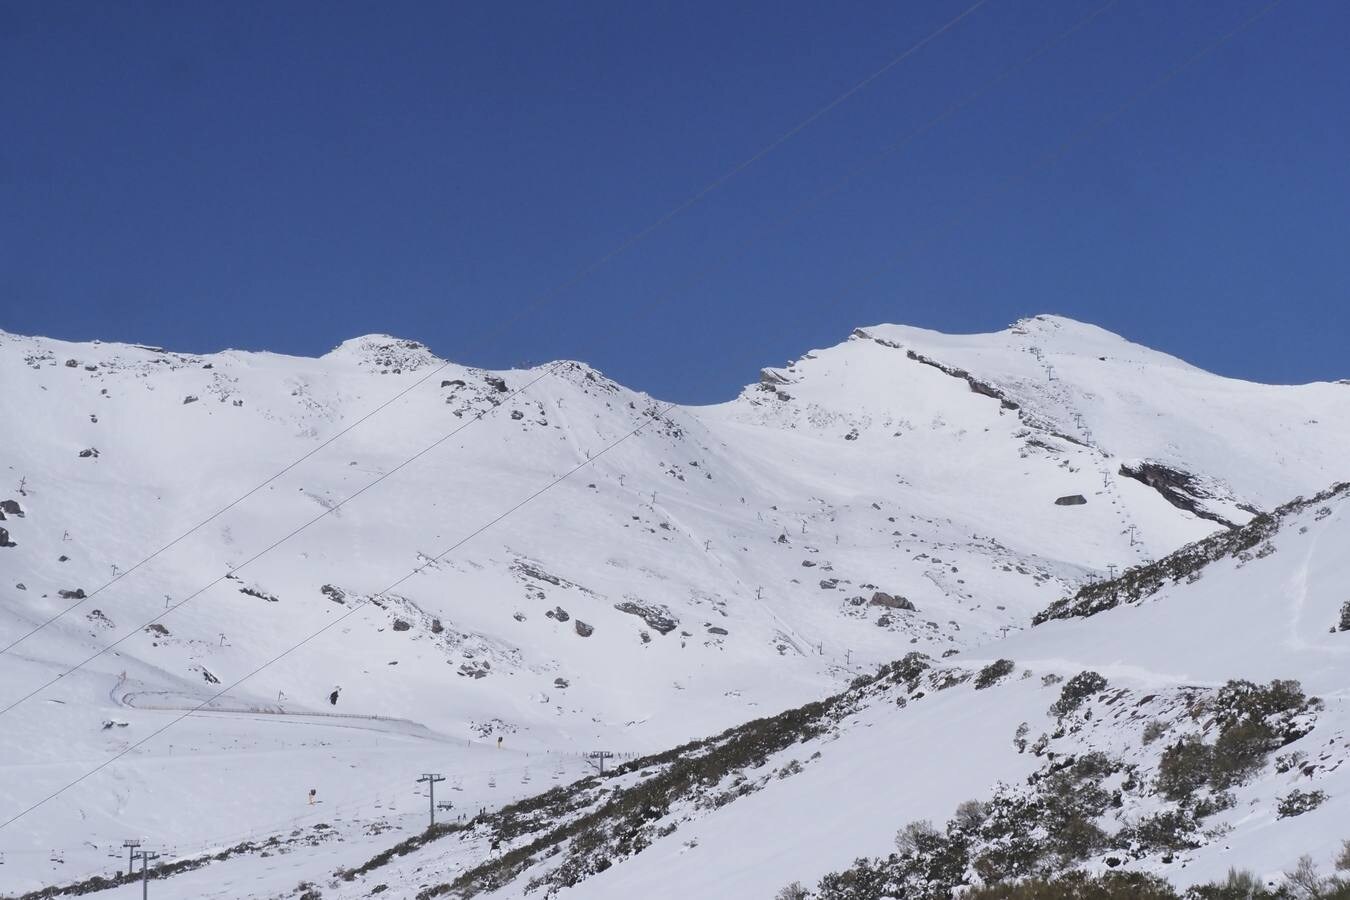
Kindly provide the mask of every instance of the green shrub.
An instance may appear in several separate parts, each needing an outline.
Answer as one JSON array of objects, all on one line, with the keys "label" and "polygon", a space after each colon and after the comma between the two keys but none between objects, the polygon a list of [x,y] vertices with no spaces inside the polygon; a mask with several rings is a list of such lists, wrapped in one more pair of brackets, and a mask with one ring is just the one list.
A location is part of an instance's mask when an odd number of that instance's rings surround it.
[{"label": "green shrub", "polygon": [[1306,792],[1296,788],[1291,793],[1280,799],[1278,806],[1279,818],[1286,818],[1298,816],[1317,808],[1326,800],[1327,796],[1323,791],[1317,790]]},{"label": "green shrub", "polygon": [[1180,802],[1190,798],[1194,792],[1208,783],[1212,773],[1214,762],[1213,749],[1196,736],[1190,735],[1182,738],[1164,750],[1161,758],[1157,780],[1157,789],[1170,800]]},{"label": "green shrub", "polygon": [[967,900],[1180,900],[1179,895],[1164,881],[1156,876],[1138,873],[1114,872],[1093,876],[1075,871],[1060,875],[1052,879],[1036,878],[1014,884],[999,884],[975,888],[962,896]]},{"label": "green shrub", "polygon": [[1015,667],[1015,661],[1007,659],[999,659],[985,667],[979,672],[975,680],[974,686],[976,690],[984,689],[990,687],[1000,679],[1012,673]]},{"label": "green shrub", "polygon": [[1108,683],[1104,677],[1093,671],[1083,671],[1076,675],[1065,683],[1059,699],[1050,709],[1051,714],[1061,718],[1078,709],[1087,698],[1105,689]]}]

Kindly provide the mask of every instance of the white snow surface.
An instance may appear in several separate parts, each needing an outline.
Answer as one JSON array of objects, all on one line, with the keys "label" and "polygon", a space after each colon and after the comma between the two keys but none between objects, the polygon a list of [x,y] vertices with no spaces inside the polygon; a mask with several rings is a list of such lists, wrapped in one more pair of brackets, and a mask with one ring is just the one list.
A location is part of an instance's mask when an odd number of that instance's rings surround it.
[{"label": "white snow surface", "polygon": [[[1191,476],[1200,510],[1231,522],[1350,477],[1350,385],[1267,386],[1218,377],[1089,325],[1043,315],[990,335],[951,336],[897,325],[874,326],[765,375],[728,404],[670,408],[577,362],[494,373],[443,362],[418,343],[385,336],[357,337],[317,360],[235,350],[200,356],[111,343],[80,344],[0,333],[0,498],[19,504],[0,524],[13,546],[0,547],[0,648],[74,607],[0,656],[0,709],[0,742],[0,823],[88,773],[93,774],[0,830],[0,894],[110,872],[130,836],[174,859],[251,836],[297,836],[284,854],[241,856],[152,885],[156,897],[284,897],[311,880],[329,897],[365,896],[374,882],[330,885],[335,869],[360,863],[424,825],[427,800],[413,781],[423,772],[443,772],[452,816],[498,806],[587,772],[586,752],[650,753],[838,691],[858,674],[917,649],[969,666],[1004,656],[1039,675],[1094,668],[1122,687],[1156,692],[1232,679],[1298,678],[1328,703],[1310,743],[1344,734],[1348,635],[1327,632],[1347,594],[1347,509],[1282,530],[1275,554],[1091,618],[1028,628],[1031,616],[1088,580],[1155,558],[1221,528],[1120,471],[1148,460]],[[863,711],[802,772],[682,827],[641,854],[565,893],[585,897],[761,896],[889,849],[896,826],[917,818],[946,819],[956,803],[1026,777],[1037,761],[1012,749],[1012,731],[1055,699],[1036,677],[976,693],[964,685],[912,704]],[[1325,777],[1333,802],[1297,819],[1275,821],[1268,802],[1187,863],[1185,879],[1211,877],[1235,862],[1272,872],[1307,851],[1326,861],[1350,830],[1340,770]],[[426,880],[475,861],[434,845],[389,869],[387,897],[412,897]],[[109,759],[246,675],[240,686],[117,760]],[[579,464],[581,469],[485,530],[478,530]],[[908,599],[914,610],[872,603],[877,592]],[[154,559],[96,590],[208,518]],[[300,643],[370,598],[341,624]],[[1273,779],[1250,790],[1288,792]],[[134,896],[129,885],[97,896]]]}]

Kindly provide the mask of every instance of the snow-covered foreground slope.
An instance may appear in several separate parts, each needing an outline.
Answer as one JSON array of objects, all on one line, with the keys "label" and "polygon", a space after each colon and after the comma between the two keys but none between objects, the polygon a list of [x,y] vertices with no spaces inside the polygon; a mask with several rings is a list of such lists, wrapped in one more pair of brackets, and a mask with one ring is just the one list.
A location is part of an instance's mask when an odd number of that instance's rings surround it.
[{"label": "snow-covered foreground slope", "polygon": [[[1350,618],[1345,591],[1350,575],[1350,484],[1332,493],[1289,511],[1247,550],[1220,553],[1137,604],[1127,603],[1086,618],[1055,621],[946,662],[917,654],[858,681],[842,695],[665,755],[639,760],[612,777],[585,781],[444,836],[362,874],[321,884],[325,897],[363,897],[381,883],[401,896],[699,897],[768,897],[793,880],[811,886],[832,871],[849,870],[853,883],[837,878],[821,885],[820,897],[947,896],[952,885],[1072,866],[1158,873],[1180,886],[1222,879],[1233,866],[1275,882],[1305,854],[1326,874],[1350,835]],[[1223,735],[1258,726],[1264,743],[1240,742],[1241,763],[1169,797],[1167,758],[1180,746],[1233,749]],[[919,850],[895,856],[894,835],[909,822],[937,822],[934,832],[920,829]],[[964,801],[980,801],[945,827]],[[887,858],[858,867],[855,857]]]},{"label": "snow-covered foreground slope", "polygon": [[[11,818],[142,739],[147,742],[1,830],[0,890],[30,888],[106,870],[127,835],[176,852],[326,823],[338,836],[289,855],[263,891],[217,873],[264,878],[246,855],[194,874],[234,897],[293,888],[300,870],[321,878],[412,831],[426,807],[411,782],[425,770],[447,774],[456,812],[494,807],[581,774],[583,751],[652,752],[832,693],[857,675],[910,652],[1009,655],[996,640],[1034,642],[1064,625],[1026,629],[1033,615],[1092,579],[1145,561],[1349,474],[1350,386],[1269,387],[1224,380],[1077,322],[1041,316],[994,335],[956,337],[881,325],[765,376],[727,405],[671,409],[575,363],[495,374],[444,363],[413,342],[374,337],[352,340],[318,361],[235,351],[198,357],[123,345],[82,345],[0,334],[0,466],[4,466],[0,648],[67,608],[71,612],[0,655],[0,710],[0,754],[0,822]],[[313,454],[129,574],[122,573],[306,454]],[[943,803],[981,786],[926,779]],[[150,738],[188,709],[257,671],[199,713]],[[484,531],[478,530],[578,465],[577,472]],[[1149,677],[1200,677],[1177,665],[1148,668]],[[408,393],[364,422],[365,414],[406,389]]]}]

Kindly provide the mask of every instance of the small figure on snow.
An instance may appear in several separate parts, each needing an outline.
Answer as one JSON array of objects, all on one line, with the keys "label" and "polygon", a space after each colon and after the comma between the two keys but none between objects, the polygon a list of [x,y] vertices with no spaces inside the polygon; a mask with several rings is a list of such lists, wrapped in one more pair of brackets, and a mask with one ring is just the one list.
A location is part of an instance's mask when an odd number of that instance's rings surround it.
[{"label": "small figure on snow", "polygon": [[330,705],[336,706],[339,696],[341,690],[340,686],[336,686],[329,696]]},{"label": "small figure on snow", "polygon": [[499,735],[497,738],[496,745],[498,749],[501,749],[503,744],[503,736]]},{"label": "small figure on snow", "polygon": [[317,789],[311,788],[308,794],[308,805],[314,805],[316,802]]}]

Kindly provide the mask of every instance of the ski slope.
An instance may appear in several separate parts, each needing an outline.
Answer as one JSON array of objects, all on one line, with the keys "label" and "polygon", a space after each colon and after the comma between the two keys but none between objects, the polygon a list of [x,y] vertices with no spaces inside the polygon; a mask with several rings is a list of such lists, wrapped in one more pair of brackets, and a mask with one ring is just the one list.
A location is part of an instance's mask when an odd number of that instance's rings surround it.
[{"label": "ski slope", "polygon": [[[461,777],[466,809],[492,808],[588,771],[584,752],[652,753],[837,691],[860,673],[912,651],[1007,656],[1002,643],[1035,642],[1061,625],[1027,629],[1032,616],[1086,581],[1144,561],[1347,476],[1350,386],[1264,386],[1223,379],[1095,328],[1056,317],[1035,317],[991,335],[950,336],[899,326],[873,326],[764,375],[732,401],[708,407],[666,406],[577,362],[495,373],[443,362],[418,343],[384,336],[357,337],[317,360],[233,351],[202,356],[116,344],[78,344],[0,333],[0,459],[9,546],[0,548],[0,647],[69,610],[0,656],[1,707],[0,758],[0,821],[18,813],[98,765],[108,765],[0,832],[0,891],[23,890],[103,872],[127,835],[178,850],[311,820],[304,794],[316,787],[345,839],[314,848],[315,878],[332,873],[336,857],[391,840],[355,823],[388,820],[399,834],[422,820],[413,780],[425,770]],[[1183,474],[1185,508],[1123,470],[1148,462]],[[253,671],[238,687],[113,763],[107,760]],[[487,530],[482,527],[578,465],[576,472]],[[1204,678],[1153,660],[1146,677]],[[1061,648],[1027,649],[1047,669]],[[205,520],[149,563],[121,574]],[[252,873],[257,860],[222,863]]]}]

